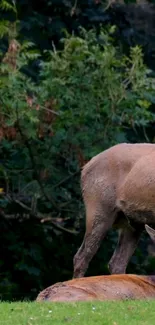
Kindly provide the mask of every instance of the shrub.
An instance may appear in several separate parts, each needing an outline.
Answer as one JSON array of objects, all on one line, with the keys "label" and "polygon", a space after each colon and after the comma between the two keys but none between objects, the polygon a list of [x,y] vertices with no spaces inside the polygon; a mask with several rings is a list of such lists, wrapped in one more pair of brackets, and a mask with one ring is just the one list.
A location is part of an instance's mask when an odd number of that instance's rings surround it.
[{"label": "shrub", "polygon": [[[70,35],[66,33],[66,37],[62,40],[63,48],[60,52],[53,46],[53,51],[45,51],[46,61],[42,61],[40,54],[33,44],[26,42],[20,43],[14,38],[10,39],[7,53],[3,56],[0,66],[0,100],[1,104],[0,121],[0,149],[1,159],[0,163],[1,195],[0,203],[1,207],[0,213],[4,220],[12,219],[10,227],[14,229],[15,235],[8,226],[7,235],[3,237],[3,254],[1,261],[3,272],[8,272],[7,281],[23,286],[22,274],[33,282],[37,289],[41,288],[47,282],[51,283],[52,270],[56,270],[51,260],[60,260],[62,256],[65,256],[63,275],[67,278],[71,273],[72,266],[68,267],[67,261],[71,261],[77,246],[76,240],[73,240],[73,245],[62,241],[61,252],[55,245],[58,239],[59,244],[62,238],[56,239],[63,232],[72,237],[80,227],[83,216],[79,182],[79,175],[80,169],[88,159],[102,150],[118,142],[128,141],[127,131],[137,127],[142,128],[144,137],[147,137],[145,127],[155,118],[151,110],[151,105],[154,101],[154,80],[149,76],[149,72],[143,62],[142,50],[137,46],[131,49],[129,58],[123,55],[120,48],[113,45],[113,33],[116,28],[112,27],[108,30],[102,30],[97,36],[94,30],[87,32],[82,28],[80,36]],[[36,84],[22,71],[37,58],[40,63],[40,73]],[[27,225],[27,219],[36,220],[35,233],[35,242],[32,241],[32,233],[27,230],[27,236],[21,238],[19,230],[24,234],[22,224]],[[48,258],[45,251],[48,245],[54,255],[51,259],[47,271],[46,265]],[[45,236],[44,250],[35,245],[40,241],[40,237]],[[115,237],[111,236],[107,252],[111,251],[115,241]],[[20,273],[21,275],[20,285],[15,276]],[[6,259],[10,256],[9,272]],[[17,247],[19,254],[19,263],[16,257]],[[11,284],[11,295],[15,286]],[[13,226],[18,221],[19,228]],[[30,221],[29,226],[34,223]],[[23,250],[23,260],[21,256]],[[2,282],[0,286],[5,286]]]}]

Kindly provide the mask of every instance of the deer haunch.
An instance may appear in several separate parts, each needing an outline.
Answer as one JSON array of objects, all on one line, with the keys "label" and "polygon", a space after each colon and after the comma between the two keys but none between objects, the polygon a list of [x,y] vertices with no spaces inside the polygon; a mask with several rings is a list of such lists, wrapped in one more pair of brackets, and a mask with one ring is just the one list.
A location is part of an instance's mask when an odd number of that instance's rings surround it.
[{"label": "deer haunch", "polygon": [[74,278],[83,277],[88,267],[89,263],[99,247],[101,242],[107,234],[108,230],[115,225],[119,230],[119,237],[117,246],[113,255],[109,263],[109,269],[112,274],[118,274],[125,273],[129,261],[137,245],[139,239],[144,228],[144,223],[155,224],[155,144],[127,144],[123,143],[115,146],[99,154],[90,160],[84,167],[81,176],[81,186],[86,212],[86,230],[83,242],[74,258]]}]

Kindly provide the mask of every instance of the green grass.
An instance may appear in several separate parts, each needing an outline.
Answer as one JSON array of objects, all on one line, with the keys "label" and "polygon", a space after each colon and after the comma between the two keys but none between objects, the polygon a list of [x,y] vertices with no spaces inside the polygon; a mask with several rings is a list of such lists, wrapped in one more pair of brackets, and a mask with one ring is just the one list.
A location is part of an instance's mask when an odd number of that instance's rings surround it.
[{"label": "green grass", "polygon": [[57,325],[69,324],[86,325],[155,325],[155,300],[153,301],[145,301],[105,302],[95,302],[75,303],[71,304],[67,303],[40,303],[32,302],[6,303],[0,302],[0,325],[50,325],[48,324]]}]

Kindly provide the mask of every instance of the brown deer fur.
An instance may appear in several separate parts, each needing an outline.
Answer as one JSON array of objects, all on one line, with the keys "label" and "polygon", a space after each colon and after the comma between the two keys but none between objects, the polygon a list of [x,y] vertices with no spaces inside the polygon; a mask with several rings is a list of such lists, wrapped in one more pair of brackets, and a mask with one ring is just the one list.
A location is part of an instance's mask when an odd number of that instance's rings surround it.
[{"label": "brown deer fur", "polygon": [[146,276],[128,275],[126,274],[120,275],[112,275],[80,278],[54,284],[54,285],[47,288],[40,293],[37,298],[37,301],[73,302],[76,301],[101,300],[117,300],[136,299],[140,299],[155,298],[155,276]]},{"label": "brown deer fur", "polygon": [[99,154],[90,160],[84,167],[82,171],[81,180],[82,193],[86,211],[86,230],[83,242],[74,258],[74,278],[83,277],[88,267],[89,263],[99,247],[101,242],[104,238],[111,227],[114,226],[119,229],[119,237],[117,246],[109,264],[109,269],[112,274],[121,274],[126,272],[127,265],[137,245],[139,239],[144,228],[144,223],[155,224],[155,144],[128,144],[124,143],[112,147]]},{"label": "brown deer fur", "polygon": [[[116,275],[100,276],[75,279],[63,282],[57,283],[47,288],[40,293],[37,298],[37,301],[44,301],[67,302],[83,301],[96,300],[115,300],[138,299],[144,299],[155,298],[155,276],[144,276],[121,274],[123,275],[118,274]],[[155,230],[146,225],[146,229],[149,234],[155,243]]]}]

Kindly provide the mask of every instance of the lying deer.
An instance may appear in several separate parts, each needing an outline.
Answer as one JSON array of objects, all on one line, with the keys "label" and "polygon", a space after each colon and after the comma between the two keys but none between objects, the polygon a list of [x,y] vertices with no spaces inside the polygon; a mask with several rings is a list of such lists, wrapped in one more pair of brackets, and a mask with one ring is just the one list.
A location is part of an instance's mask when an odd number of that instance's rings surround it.
[{"label": "lying deer", "polygon": [[[155,298],[155,276],[143,276],[123,274],[119,274],[115,275],[102,276],[90,277],[86,277],[72,280],[55,284],[47,288],[40,293],[37,298],[37,301],[53,301],[66,302],[96,300],[115,300],[138,299],[142,299]],[[147,231],[155,243],[155,230],[146,225]]]},{"label": "lying deer", "polygon": [[114,146],[107,150],[99,154],[93,158],[84,166],[81,177],[81,182],[82,192],[86,210],[86,230],[83,242],[74,258],[74,278],[83,277],[88,267],[89,263],[99,247],[101,242],[109,230],[113,225],[119,229],[119,237],[117,246],[109,264],[109,269],[112,274],[122,274],[126,272],[126,268],[131,257],[137,245],[139,239],[144,228],[144,223],[155,224],[155,144],[127,144],[125,143]]}]

